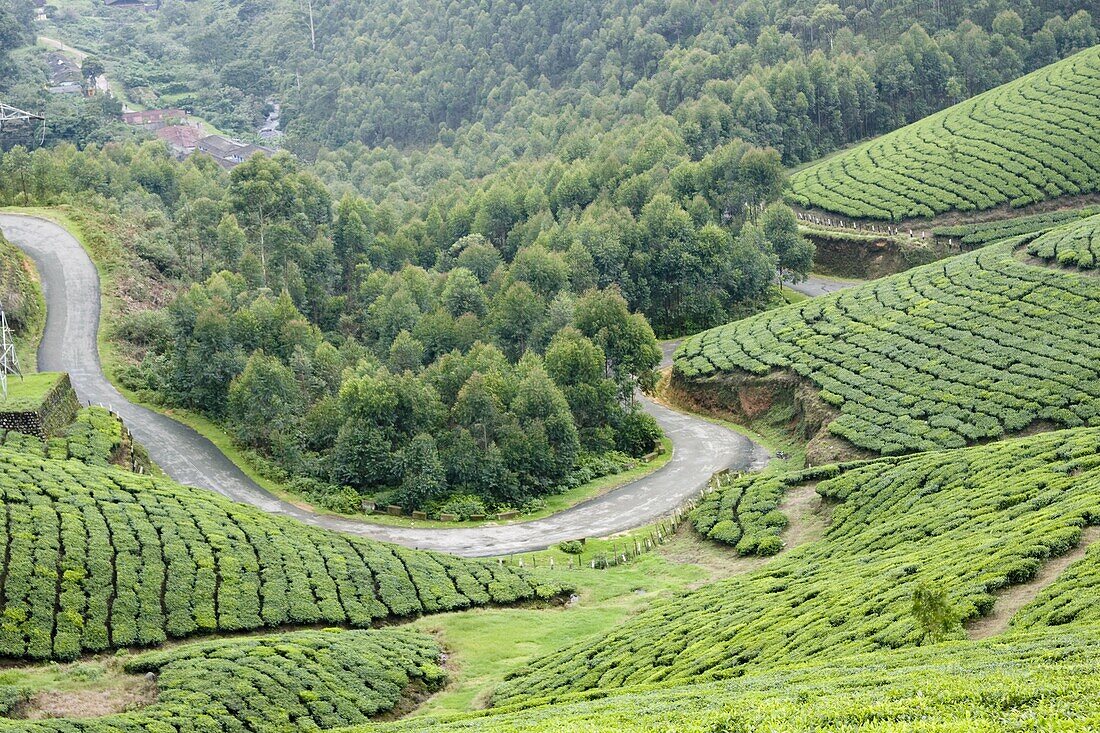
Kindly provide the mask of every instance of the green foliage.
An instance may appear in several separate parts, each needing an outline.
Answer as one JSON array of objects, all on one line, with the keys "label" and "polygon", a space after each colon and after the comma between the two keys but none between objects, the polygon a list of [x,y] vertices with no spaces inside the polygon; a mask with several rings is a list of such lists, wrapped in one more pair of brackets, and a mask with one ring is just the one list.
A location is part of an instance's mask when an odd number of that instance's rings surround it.
[{"label": "green foliage", "polygon": [[1060,731],[1086,731],[1096,726],[1100,683],[1093,660],[1100,651],[1100,628],[1095,624],[1009,636],[982,643],[956,643],[832,658],[815,663],[784,667],[711,682],[670,686],[650,684],[535,700],[531,705],[475,712],[456,718],[439,719],[422,717],[368,729],[385,732],[446,733],[452,731],[480,731],[484,733],[552,733],[563,730],[582,730],[597,733],[660,733],[673,730],[688,733],[727,733],[763,730],[790,733],[808,731],[859,730],[889,732],[931,730],[958,733],[1027,729],[1037,726]]},{"label": "green foliage", "polygon": [[133,711],[98,718],[6,721],[3,729],[31,733],[102,733],[112,731],[151,733],[181,728],[215,731],[238,731],[246,720],[248,729],[257,733],[273,733],[293,727],[323,730],[364,723],[392,709],[405,697],[407,687],[417,684],[429,690],[440,686],[444,675],[438,664],[442,652],[436,641],[425,635],[405,630],[349,631],[332,629],[190,643],[166,650],[144,654],[125,661],[125,670],[132,674],[156,674],[156,702]]},{"label": "green foliage", "polygon": [[[660,603],[601,637],[580,642],[530,662],[496,691],[496,702],[506,704],[595,688],[607,693],[627,685],[659,683],[684,684],[755,673],[783,665],[835,659],[846,654],[918,646],[927,633],[913,615],[913,594],[922,584],[947,591],[946,602],[957,620],[971,619],[990,612],[996,590],[1032,579],[1047,559],[1063,554],[1079,542],[1085,525],[1100,523],[1100,429],[1077,429],[981,446],[856,464],[817,484],[817,492],[836,504],[823,540],[789,551],[759,569],[713,583],[680,598]],[[1075,593],[1094,598],[1096,575],[1084,562],[1074,580],[1061,588],[1048,610],[1070,601]],[[1057,616],[1041,612],[1028,616],[1036,627]],[[937,600],[932,616],[939,625],[944,605]],[[1096,617],[1076,603],[1084,623]],[[754,480],[768,482],[774,479],[765,473]],[[798,473],[786,483],[802,480]]]},{"label": "green foliage", "polygon": [[936,228],[931,231],[936,237],[947,238],[958,238],[962,245],[972,247],[982,246],[1002,239],[1040,232],[1044,232],[1059,226],[1100,213],[1100,206],[1086,206],[1080,208],[1041,214]]},{"label": "green foliage", "polygon": [[485,516],[487,512],[486,506],[479,497],[468,495],[460,495],[451,497],[445,502],[439,505],[436,515],[445,514],[451,514],[457,516],[461,519],[468,519],[472,516],[477,515]]},{"label": "green foliage", "polygon": [[696,531],[710,539],[735,547],[739,555],[771,555],[782,549],[781,534],[788,524],[788,519],[778,508],[785,493],[800,485],[833,477],[858,463],[827,465],[795,472],[772,472],[746,475],[720,474],[713,479],[709,490],[689,515]]},{"label": "green foliage", "polygon": [[927,584],[920,584],[914,590],[912,596],[912,613],[918,629],[921,633],[921,643],[940,643],[960,631],[958,614],[951,605],[946,590],[941,587],[933,587]]},{"label": "green foliage", "polygon": [[980,211],[1004,204],[1019,207],[1066,195],[1090,194],[1098,190],[1100,163],[1093,135],[1100,121],[1094,106],[1079,102],[1095,96],[1100,82],[1100,47],[1095,47],[959,104],[906,127],[792,175],[789,199],[796,203],[854,217],[893,220],[930,217],[948,211]]},{"label": "green foliage", "polygon": [[1100,267],[1100,216],[1093,216],[1049,231],[1028,244],[1028,252],[1037,257],[1063,266],[1089,270]]},{"label": "green foliage", "polygon": [[883,454],[956,447],[1020,431],[1040,420],[1067,427],[1100,424],[1100,392],[1096,391],[1098,363],[1092,329],[1100,303],[1100,281],[1022,263],[1012,254],[1019,241],[1011,241],[714,329],[686,340],[676,355],[676,378],[700,383],[719,375],[764,375],[778,369],[793,371],[819,388],[821,397],[840,411],[828,430],[858,447]]},{"label": "green foliage", "polygon": [[1019,629],[1032,629],[1045,626],[1062,626],[1073,623],[1091,623],[1100,617],[1100,606],[1097,602],[1100,597],[1100,545],[1093,542],[1084,559],[1069,566],[1051,583],[1045,587],[1033,601],[1018,612],[1012,619],[1012,627]]},{"label": "green foliage", "polygon": [[799,234],[797,219],[789,207],[777,202],[767,208],[761,218],[761,227],[771,249],[776,257],[781,278],[800,280],[805,278],[812,268],[814,253],[814,245]]},{"label": "green foliage", "polygon": [[583,552],[584,544],[579,540],[567,540],[569,541],[564,541],[558,544],[558,548],[563,552],[573,555],[578,555]]},{"label": "green foliage", "polygon": [[33,272],[23,254],[0,235],[0,304],[3,308],[9,325],[18,337],[36,337],[34,331],[42,326],[45,316],[40,289]]},{"label": "green foliage", "polygon": [[0,449],[0,487],[8,521],[1,533],[6,552],[0,632],[0,654],[6,657],[71,659],[84,652],[153,644],[198,633],[239,631],[279,625],[325,623],[370,626],[379,620],[554,595],[562,590],[556,583],[491,563],[469,561],[397,547],[306,527],[297,522],[167,481],[66,461],[54,461],[4,448]]}]

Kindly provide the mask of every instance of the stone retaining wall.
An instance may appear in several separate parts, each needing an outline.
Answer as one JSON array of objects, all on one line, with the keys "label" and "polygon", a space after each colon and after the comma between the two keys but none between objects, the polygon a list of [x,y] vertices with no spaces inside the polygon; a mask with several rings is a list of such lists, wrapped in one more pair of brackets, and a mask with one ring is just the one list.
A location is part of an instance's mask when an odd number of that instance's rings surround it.
[{"label": "stone retaining wall", "polygon": [[0,412],[0,430],[10,430],[35,436],[43,440],[60,433],[75,420],[80,404],[68,374],[63,374],[45,396],[37,409],[32,410]]}]

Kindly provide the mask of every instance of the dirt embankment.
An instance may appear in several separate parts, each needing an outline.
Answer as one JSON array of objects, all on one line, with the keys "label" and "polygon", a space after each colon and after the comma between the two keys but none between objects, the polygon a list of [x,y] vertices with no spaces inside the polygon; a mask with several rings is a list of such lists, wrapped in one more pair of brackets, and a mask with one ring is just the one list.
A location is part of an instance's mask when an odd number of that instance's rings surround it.
[{"label": "dirt embankment", "polygon": [[[1100,204],[1100,194],[1093,193],[1074,196],[1067,196],[1018,208],[1005,205],[978,212],[947,212],[931,219],[911,219],[892,223],[866,220],[843,220],[849,228],[817,226],[810,221],[836,219],[837,215],[813,209],[796,208],[804,217],[804,236],[815,244],[817,251],[814,268],[815,272],[845,278],[874,279],[964,252],[955,238],[932,236],[932,230],[941,227],[992,222],[1074,209]],[[889,233],[890,228],[898,235]]]},{"label": "dirt embankment", "polygon": [[912,240],[885,235],[878,237],[853,232],[850,236],[845,236],[845,230],[824,231],[820,232],[810,230],[802,233],[816,248],[814,267],[817,272],[838,277],[862,279],[874,279],[899,272],[957,254],[962,251],[957,244],[953,247],[942,241],[933,238]]},{"label": "dirt embankment", "polygon": [[764,376],[729,373],[701,380],[688,379],[674,370],[665,392],[667,399],[673,403],[703,414],[726,419],[738,424],[757,428],[764,426],[784,431],[797,441],[805,443],[807,464],[814,465],[874,457],[869,453],[828,432],[828,426],[838,415],[837,411],[820,398],[818,387],[790,371],[776,371]]}]

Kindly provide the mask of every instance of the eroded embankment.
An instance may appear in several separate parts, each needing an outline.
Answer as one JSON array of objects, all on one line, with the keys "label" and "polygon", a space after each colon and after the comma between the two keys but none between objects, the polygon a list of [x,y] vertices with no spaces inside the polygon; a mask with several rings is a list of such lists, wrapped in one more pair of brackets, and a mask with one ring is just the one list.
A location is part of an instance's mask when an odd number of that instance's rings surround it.
[{"label": "eroded embankment", "polygon": [[780,430],[794,441],[805,445],[807,465],[813,465],[876,457],[873,453],[857,447],[830,432],[827,428],[839,414],[837,410],[821,399],[816,385],[788,370],[776,370],[764,376],[733,372],[727,372],[701,379],[687,378],[674,368],[664,392],[665,399],[673,405],[756,429],[763,427]]}]

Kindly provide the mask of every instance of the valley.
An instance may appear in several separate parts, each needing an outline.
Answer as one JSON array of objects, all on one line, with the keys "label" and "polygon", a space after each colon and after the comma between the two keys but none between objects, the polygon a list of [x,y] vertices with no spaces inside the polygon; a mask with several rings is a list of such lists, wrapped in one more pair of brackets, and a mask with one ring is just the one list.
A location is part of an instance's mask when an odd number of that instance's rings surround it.
[{"label": "valley", "polygon": [[[1089,731],[1100,729],[1100,278],[1100,28],[1095,4],[729,0],[450,2],[0,0],[0,102],[15,113],[0,125],[0,505],[0,733],[352,733],[499,731],[619,733]],[[241,144],[190,139],[212,124]]]}]

